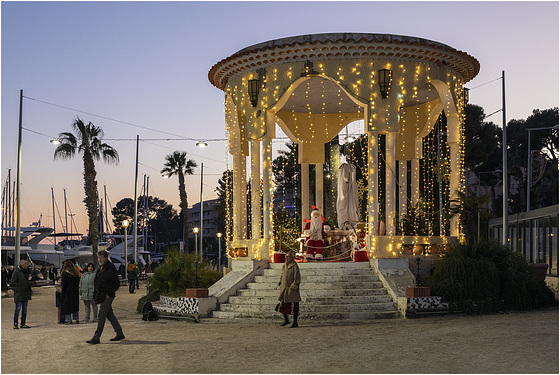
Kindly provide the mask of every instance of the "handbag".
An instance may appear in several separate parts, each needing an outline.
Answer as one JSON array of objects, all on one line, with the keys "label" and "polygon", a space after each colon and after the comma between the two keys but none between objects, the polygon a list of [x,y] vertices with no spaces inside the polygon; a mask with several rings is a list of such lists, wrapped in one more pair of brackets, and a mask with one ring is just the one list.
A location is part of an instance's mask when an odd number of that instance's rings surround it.
[{"label": "handbag", "polygon": [[275,310],[283,314],[289,315],[292,314],[292,303],[283,302],[277,304]]}]

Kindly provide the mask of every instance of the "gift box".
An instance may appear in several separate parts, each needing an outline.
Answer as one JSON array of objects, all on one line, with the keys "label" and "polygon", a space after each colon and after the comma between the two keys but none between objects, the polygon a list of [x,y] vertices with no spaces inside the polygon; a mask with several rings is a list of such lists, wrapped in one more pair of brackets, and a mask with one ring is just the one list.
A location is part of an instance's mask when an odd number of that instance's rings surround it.
[{"label": "gift box", "polygon": [[272,258],[272,262],[275,263],[285,263],[285,258],[286,254],[284,253],[278,252],[274,252]]},{"label": "gift box", "polygon": [[366,250],[358,250],[354,252],[354,262],[363,262],[368,261],[368,257],[367,252]]}]

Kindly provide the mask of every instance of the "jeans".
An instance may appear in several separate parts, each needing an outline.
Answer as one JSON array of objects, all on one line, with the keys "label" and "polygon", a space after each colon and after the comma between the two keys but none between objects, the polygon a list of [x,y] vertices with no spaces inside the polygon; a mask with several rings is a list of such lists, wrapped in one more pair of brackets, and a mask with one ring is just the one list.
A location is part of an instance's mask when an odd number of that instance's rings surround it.
[{"label": "jeans", "polygon": [[65,318],[66,322],[71,322],[72,320],[79,321],[79,312],[73,312],[75,313],[67,314],[66,313]]},{"label": "jeans", "polygon": [[107,296],[104,301],[100,304],[98,325],[93,337],[94,340],[99,340],[104,328],[105,323],[105,319],[108,319],[117,335],[123,335],[122,329],[116,317],[113,312],[112,305],[114,298]]},{"label": "jeans", "polygon": [[98,312],[98,308],[96,303],[92,300],[84,300],[85,310],[85,319],[86,321],[90,320],[90,311],[93,310],[93,319],[96,320],[97,318]]},{"label": "jeans", "polygon": [[26,320],[28,301],[16,301],[15,304],[14,321],[14,325],[18,325],[18,319],[20,311],[21,309],[21,325],[25,325],[26,321]]}]

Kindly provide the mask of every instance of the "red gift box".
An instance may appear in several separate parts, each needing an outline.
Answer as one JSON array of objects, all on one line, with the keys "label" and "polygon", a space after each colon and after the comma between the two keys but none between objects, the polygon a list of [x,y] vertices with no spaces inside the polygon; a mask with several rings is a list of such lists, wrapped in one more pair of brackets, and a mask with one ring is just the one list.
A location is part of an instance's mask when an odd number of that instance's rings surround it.
[{"label": "red gift box", "polygon": [[285,263],[285,258],[286,254],[284,253],[279,252],[275,252],[274,254],[273,252],[272,262],[275,263]]},{"label": "red gift box", "polygon": [[363,262],[368,261],[368,257],[367,252],[366,250],[358,250],[354,252],[354,262]]}]

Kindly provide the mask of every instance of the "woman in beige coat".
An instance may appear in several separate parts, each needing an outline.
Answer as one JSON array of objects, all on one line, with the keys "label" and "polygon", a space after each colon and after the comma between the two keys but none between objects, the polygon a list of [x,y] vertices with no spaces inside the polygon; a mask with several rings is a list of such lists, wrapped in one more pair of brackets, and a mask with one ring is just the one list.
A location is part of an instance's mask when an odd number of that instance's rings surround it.
[{"label": "woman in beige coat", "polygon": [[[278,300],[284,304],[293,304],[294,306],[293,310],[294,320],[291,328],[299,327],[298,326],[297,320],[299,312],[299,303],[301,300],[299,289],[301,278],[299,268],[295,260],[295,255],[293,252],[289,252],[286,256],[286,263],[283,265],[281,279],[279,283],[280,287],[280,292]],[[280,325],[283,326],[289,324],[288,315],[282,311],[284,318],[284,322]]]}]

